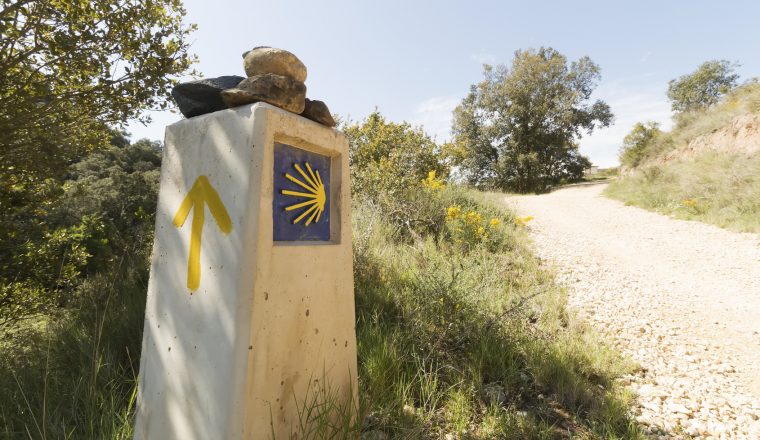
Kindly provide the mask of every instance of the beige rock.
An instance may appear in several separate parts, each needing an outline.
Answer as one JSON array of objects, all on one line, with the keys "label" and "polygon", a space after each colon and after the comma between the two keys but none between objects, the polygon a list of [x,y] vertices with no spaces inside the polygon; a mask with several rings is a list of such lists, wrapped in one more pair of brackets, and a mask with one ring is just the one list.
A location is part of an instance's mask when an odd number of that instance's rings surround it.
[{"label": "beige rock", "polygon": [[303,83],[307,77],[307,70],[304,64],[291,52],[281,49],[261,46],[247,52],[243,55],[244,59],[244,68],[247,76],[250,77],[268,73],[280,75],[288,77],[297,82]]},{"label": "beige rock", "polygon": [[305,105],[306,86],[302,83],[285,76],[270,73],[250,77],[244,80],[235,88],[225,90],[220,93],[227,107],[233,107],[263,101],[294,113],[299,114],[304,111]]}]

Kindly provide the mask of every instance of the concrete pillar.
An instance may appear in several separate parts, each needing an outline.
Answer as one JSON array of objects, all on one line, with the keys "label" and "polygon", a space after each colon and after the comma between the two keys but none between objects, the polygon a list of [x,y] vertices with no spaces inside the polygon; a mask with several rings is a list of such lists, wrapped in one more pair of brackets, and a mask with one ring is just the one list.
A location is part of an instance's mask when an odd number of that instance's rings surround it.
[{"label": "concrete pillar", "polygon": [[288,438],[299,423],[297,407],[327,387],[343,399],[356,399],[356,347],[351,244],[350,195],[347,139],[339,132],[262,102],[184,120],[167,127],[156,219],[156,230],[146,308],[135,432],[135,439],[243,439]]}]

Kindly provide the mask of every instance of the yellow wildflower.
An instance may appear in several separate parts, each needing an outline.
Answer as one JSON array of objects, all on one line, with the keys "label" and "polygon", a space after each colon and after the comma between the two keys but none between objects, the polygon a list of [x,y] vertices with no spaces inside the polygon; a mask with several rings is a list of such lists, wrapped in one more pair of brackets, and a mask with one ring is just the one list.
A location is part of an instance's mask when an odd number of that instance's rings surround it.
[{"label": "yellow wildflower", "polygon": [[499,226],[501,224],[501,220],[497,218],[492,218],[489,223],[489,225],[491,228],[495,228]]},{"label": "yellow wildflower", "polygon": [[478,227],[477,231],[477,235],[479,236],[484,234],[485,232],[485,228],[481,226],[482,227]]},{"label": "yellow wildflower", "polygon": [[686,199],[682,201],[682,204],[687,207],[694,209],[697,207],[697,203],[698,203],[696,199]]},{"label": "yellow wildflower", "polygon": [[429,189],[434,191],[443,188],[444,184],[442,179],[436,179],[436,172],[437,171],[433,170],[428,173],[428,177],[422,180],[422,184]]},{"label": "yellow wildflower", "polygon": [[453,205],[455,206],[449,206],[447,210],[447,220],[453,220],[458,219],[460,214],[461,214],[461,209],[459,206]]},{"label": "yellow wildflower", "polygon": [[481,215],[475,211],[469,211],[466,215],[465,219],[467,223],[476,224],[480,223],[482,219]]},{"label": "yellow wildflower", "polygon": [[525,227],[529,221],[533,220],[535,218],[532,216],[525,216],[523,217],[516,217],[514,220],[515,225],[519,226],[520,227]]}]

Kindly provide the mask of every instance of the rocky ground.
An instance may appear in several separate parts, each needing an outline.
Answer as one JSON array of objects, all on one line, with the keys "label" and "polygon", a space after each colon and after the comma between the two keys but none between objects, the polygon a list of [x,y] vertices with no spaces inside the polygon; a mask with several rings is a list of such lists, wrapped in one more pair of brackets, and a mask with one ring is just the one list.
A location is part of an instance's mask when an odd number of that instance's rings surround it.
[{"label": "rocky ground", "polygon": [[706,224],[676,220],[610,200],[601,195],[604,184],[563,189],[546,195],[509,197],[506,201],[521,214],[535,216],[527,225],[536,245],[538,255],[556,267],[560,279],[568,288],[570,306],[604,335],[617,347],[641,366],[641,372],[622,379],[638,396],[633,415],[654,438],[760,439],[760,235],[729,232]]}]

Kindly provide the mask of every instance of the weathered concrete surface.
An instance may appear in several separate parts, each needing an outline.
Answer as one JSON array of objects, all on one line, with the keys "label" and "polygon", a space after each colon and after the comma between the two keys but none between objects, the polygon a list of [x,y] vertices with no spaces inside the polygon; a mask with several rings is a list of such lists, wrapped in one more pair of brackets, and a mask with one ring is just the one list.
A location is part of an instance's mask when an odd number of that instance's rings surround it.
[{"label": "weathered concrete surface", "polygon": [[[135,439],[240,439],[287,438],[297,422],[297,405],[307,398],[307,390],[318,390],[326,382],[347,397],[357,391],[355,326],[350,228],[350,206],[347,140],[341,133],[261,102],[181,121],[167,128],[156,222],[156,231],[146,309]],[[331,243],[274,243],[272,239],[273,145],[275,141],[331,156]],[[215,188],[232,221],[232,231],[222,235],[208,209],[201,239],[199,288],[192,292],[186,287],[191,229],[190,219],[179,229],[171,221],[197,177],[206,176],[211,186]]]}]

